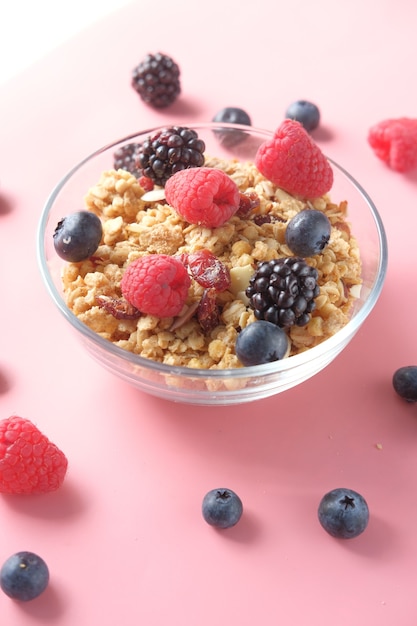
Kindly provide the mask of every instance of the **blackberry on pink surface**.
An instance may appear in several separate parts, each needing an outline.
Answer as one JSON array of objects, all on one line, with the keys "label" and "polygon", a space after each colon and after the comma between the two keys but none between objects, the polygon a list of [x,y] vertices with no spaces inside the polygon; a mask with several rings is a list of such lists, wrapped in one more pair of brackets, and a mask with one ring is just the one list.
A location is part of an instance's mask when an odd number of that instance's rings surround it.
[{"label": "blackberry on pink surface", "polygon": [[259,320],[265,320],[284,328],[295,326],[304,326],[309,322],[311,313],[315,308],[315,298],[319,295],[320,289],[317,283],[318,275],[317,269],[309,265],[302,259],[296,257],[286,257],[261,263],[249,282],[246,292],[251,307],[254,311],[255,317]]},{"label": "blackberry on pink surface", "polygon": [[143,175],[153,180],[157,185],[164,186],[169,178],[174,174],[185,169],[200,167],[204,165],[205,142],[198,137],[197,131],[185,127],[177,126],[171,126],[159,130],[145,140],[139,149],[137,155],[137,165]]},{"label": "blackberry on pink surface", "polygon": [[161,53],[147,55],[132,72],[132,85],[144,102],[155,108],[164,108],[173,103],[181,92],[180,77],[180,69],[176,62],[169,56]]}]

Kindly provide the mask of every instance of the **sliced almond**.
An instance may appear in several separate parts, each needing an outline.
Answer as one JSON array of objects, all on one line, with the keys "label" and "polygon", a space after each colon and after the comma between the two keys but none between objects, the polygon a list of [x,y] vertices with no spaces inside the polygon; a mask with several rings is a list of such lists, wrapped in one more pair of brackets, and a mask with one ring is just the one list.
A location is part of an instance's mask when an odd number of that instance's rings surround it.
[{"label": "sliced almond", "polygon": [[163,200],[165,200],[165,190],[162,188],[157,188],[144,193],[141,197],[141,200],[147,202],[157,202]]}]

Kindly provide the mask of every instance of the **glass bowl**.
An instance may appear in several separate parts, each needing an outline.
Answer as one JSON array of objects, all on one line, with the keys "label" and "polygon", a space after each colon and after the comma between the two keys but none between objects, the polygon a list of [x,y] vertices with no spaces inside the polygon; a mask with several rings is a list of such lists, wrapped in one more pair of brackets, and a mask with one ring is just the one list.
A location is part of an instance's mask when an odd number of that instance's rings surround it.
[{"label": "glass bowl", "polygon": [[[329,159],[334,171],[334,184],[329,194],[334,202],[348,201],[347,219],[360,248],[362,265],[362,287],[352,309],[349,322],[335,334],[318,345],[298,354],[272,363],[235,369],[196,369],[162,364],[134,354],[102,338],[79,320],[68,308],[63,297],[61,272],[64,262],[56,254],[53,243],[53,233],[59,220],[77,207],[81,208],[85,194],[99,179],[102,172],[113,167],[113,155],[116,149],[127,143],[140,143],[159,129],[151,128],[130,136],[99,149],[75,166],[57,185],[46,202],[40,221],[37,238],[38,261],[46,287],[53,301],[91,356],[108,370],[144,392],[177,402],[206,405],[229,405],[247,402],[278,394],[303,382],[322,370],[346,347],[372,310],[380,295],[387,269],[387,242],[382,222],[372,200],[356,180],[341,167]],[[208,155],[253,162],[258,146],[273,136],[271,132],[241,125],[210,123],[178,124],[194,129],[205,143]]]}]

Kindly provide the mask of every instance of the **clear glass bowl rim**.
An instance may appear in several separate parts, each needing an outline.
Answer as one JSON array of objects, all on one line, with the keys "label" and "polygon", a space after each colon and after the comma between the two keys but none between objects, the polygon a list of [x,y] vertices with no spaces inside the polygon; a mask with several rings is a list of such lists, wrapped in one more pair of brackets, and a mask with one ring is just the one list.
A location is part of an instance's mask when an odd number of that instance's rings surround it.
[{"label": "clear glass bowl rim", "polygon": [[377,208],[368,194],[352,175],[332,159],[326,156],[331,165],[350,181],[369,206],[378,233],[380,254],[377,278],[359,312],[337,333],[316,346],[296,355],[274,362],[248,367],[218,370],[212,369],[196,369],[183,366],[173,366],[153,361],[125,350],[102,338],[79,320],[68,308],[63,298],[55,285],[48,268],[45,244],[45,234],[51,208],[55,200],[65,185],[77,171],[97,156],[122,144],[132,142],[139,136],[149,135],[166,126],[184,126],[197,130],[240,130],[250,135],[254,134],[267,140],[273,136],[273,132],[251,126],[228,123],[179,122],[161,125],[133,133],[101,147],[88,155],[67,172],[52,190],[43,208],[38,226],[36,246],[37,259],[41,274],[50,296],[61,313],[78,332],[101,349],[135,366],[156,371],[161,374],[174,375],[198,379],[243,378],[260,377],[279,373],[294,367],[299,367],[312,361],[346,341],[353,336],[373,309],[381,293],[387,271],[388,255],[387,239],[383,223]]}]

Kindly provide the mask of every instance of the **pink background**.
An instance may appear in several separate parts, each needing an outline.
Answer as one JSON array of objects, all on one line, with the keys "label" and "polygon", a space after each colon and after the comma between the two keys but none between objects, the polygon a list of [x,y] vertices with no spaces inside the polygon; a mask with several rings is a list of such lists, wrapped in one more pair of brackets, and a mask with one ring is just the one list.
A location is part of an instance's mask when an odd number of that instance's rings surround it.
[{"label": "pink background", "polygon": [[[0,88],[0,245],[2,285],[0,375],[1,418],[15,413],[33,420],[69,457],[69,473],[61,491],[41,497],[1,497],[0,563],[17,550],[31,550],[43,556],[51,570],[51,584],[40,599],[21,605],[0,594],[1,622],[10,626],[52,623],[61,626],[120,626],[299,625],[415,626],[417,569],[417,407],[404,402],[393,393],[391,376],[400,365],[417,364],[415,312],[416,200],[417,171],[407,175],[395,174],[376,159],[366,142],[368,128],[382,118],[417,115],[417,84],[415,80],[417,5],[406,0],[318,0],[314,2],[211,0],[206,5],[182,0],[138,1],[95,24]],[[144,128],[172,122],[207,121],[223,106],[241,106],[251,115],[253,125],[272,130],[281,122],[288,103],[303,97],[319,104],[323,127],[314,135],[322,149],[357,178],[374,200],[385,223],[390,251],[388,274],[382,296],[366,323],[342,355],[317,377],[277,397],[242,406],[225,408],[179,406],[138,392],[100,368],[82,349],[49,299],[36,264],[35,238],[40,212],[51,189],[73,164],[101,145]],[[130,71],[146,53],[160,50],[174,57],[182,69],[183,96],[168,110],[156,112],[143,104],[130,86]],[[372,515],[366,532],[355,540],[338,541],[325,534],[317,520],[317,504],[327,490],[340,486],[354,488],[366,497]],[[200,503],[207,490],[222,486],[233,488],[244,501],[244,516],[235,528],[220,533],[203,522]]]}]

